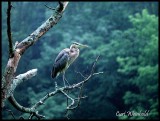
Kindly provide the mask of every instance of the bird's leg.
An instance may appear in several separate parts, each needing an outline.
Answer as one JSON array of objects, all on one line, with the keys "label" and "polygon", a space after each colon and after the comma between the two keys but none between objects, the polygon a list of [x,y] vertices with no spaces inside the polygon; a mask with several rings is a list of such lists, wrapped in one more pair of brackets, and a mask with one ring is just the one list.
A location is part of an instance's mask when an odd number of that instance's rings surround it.
[{"label": "bird's leg", "polygon": [[65,71],[64,74],[64,79],[67,83],[69,87],[70,85],[66,78],[65,77]]},{"label": "bird's leg", "polygon": [[[65,81],[69,84],[70,87],[70,85],[65,77],[65,72],[64,70],[63,77],[64,85],[66,88]],[[67,98],[67,108],[68,106],[68,96]],[[69,91],[68,89],[66,93],[69,93]]]},{"label": "bird's leg", "polygon": [[65,79],[65,80],[67,83],[69,87],[70,85],[66,78]]},{"label": "bird's leg", "polygon": [[55,90],[59,89],[58,88],[56,80],[55,83]]},{"label": "bird's leg", "polygon": [[64,87],[66,87],[65,82],[65,74],[64,72],[63,77]]}]

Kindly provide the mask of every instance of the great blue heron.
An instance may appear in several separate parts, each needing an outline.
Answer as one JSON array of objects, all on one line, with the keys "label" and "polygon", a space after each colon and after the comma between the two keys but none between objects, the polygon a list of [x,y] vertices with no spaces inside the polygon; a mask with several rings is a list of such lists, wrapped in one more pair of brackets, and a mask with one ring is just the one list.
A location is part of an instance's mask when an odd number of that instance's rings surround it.
[{"label": "great blue heron", "polygon": [[65,72],[69,67],[76,59],[79,55],[79,47],[87,47],[89,46],[85,45],[79,43],[75,42],[69,47],[71,48],[66,48],[61,51],[56,58],[54,63],[53,66],[52,70],[51,75],[53,79],[59,75],[61,73],[63,73],[63,77],[64,85],[65,87],[65,80],[68,84],[68,82],[65,78]]}]

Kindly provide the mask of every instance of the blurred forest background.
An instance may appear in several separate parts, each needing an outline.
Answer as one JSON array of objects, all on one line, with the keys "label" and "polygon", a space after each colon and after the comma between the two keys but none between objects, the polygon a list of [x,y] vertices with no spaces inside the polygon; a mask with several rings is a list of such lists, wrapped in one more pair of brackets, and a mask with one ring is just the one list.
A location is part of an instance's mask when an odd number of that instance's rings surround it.
[{"label": "blurred forest background", "polygon": [[[27,72],[28,70],[36,68],[38,69],[38,74],[34,77],[18,86],[15,91],[14,95],[18,102],[24,106],[29,107],[35,103],[46,94],[54,89],[54,81],[50,75],[53,63],[57,55],[62,49],[70,46],[73,40],[91,46],[91,49],[82,49],[79,58],[69,68],[66,73],[66,77],[71,84],[82,81],[82,77],[74,71],[79,71],[85,75],[89,74],[92,65],[97,56],[101,55],[96,67],[96,72],[103,71],[104,73],[90,79],[84,86],[83,94],[89,96],[82,100],[80,106],[70,113],[69,117],[73,119],[159,119],[158,106],[159,108],[158,99],[158,2],[69,2],[69,3],[61,19],[56,26],[51,29],[35,44],[26,51],[20,61],[17,70],[16,75]],[[13,42],[19,41],[20,42],[30,34],[45,21],[54,12],[43,5],[47,5],[51,7],[56,7],[59,2],[12,2],[13,7],[11,13],[11,23]],[[61,119],[65,118],[66,98],[62,95],[57,95],[52,97],[42,106],[38,108],[41,114],[45,115],[47,119]],[[7,22],[6,20],[7,2],[2,2],[2,54],[2,73],[3,75],[8,59]],[[143,112],[149,109],[149,116],[137,116],[131,117],[125,116],[119,117],[115,115],[117,111],[121,112],[128,111]],[[11,104],[7,102],[7,108],[12,110],[16,117],[23,116],[27,116],[30,114],[24,114],[16,110]],[[2,119],[12,119],[12,116],[6,111],[2,111]],[[59,76],[57,80],[59,86],[63,86],[62,76]]]}]

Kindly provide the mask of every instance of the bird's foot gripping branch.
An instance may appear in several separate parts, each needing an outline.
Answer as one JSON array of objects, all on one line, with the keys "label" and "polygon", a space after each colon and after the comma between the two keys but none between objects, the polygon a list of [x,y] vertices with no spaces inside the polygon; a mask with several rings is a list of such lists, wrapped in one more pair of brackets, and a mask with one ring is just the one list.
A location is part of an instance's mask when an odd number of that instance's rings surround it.
[{"label": "bird's foot gripping branch", "polygon": [[[74,109],[78,107],[81,99],[86,98],[86,96],[82,96],[83,85],[93,76],[96,75],[100,74],[103,72],[94,73],[94,69],[99,57],[99,55],[97,58],[91,70],[91,71],[90,75],[80,82],[76,84],[74,84],[70,86],[60,88],[56,87],[57,88],[53,91],[49,93],[42,98],[36,103],[32,106],[28,108],[21,105],[17,102],[13,95],[14,93],[15,88],[22,82],[26,80],[28,80],[37,74],[37,69],[33,69],[17,76],[15,74],[21,57],[27,49],[37,42],[41,36],[42,36],[60,20],[61,16],[65,9],[68,3],[69,2],[59,2],[59,4],[56,8],[55,11],[52,16],[48,19],[39,27],[32,33],[30,35],[20,42],[16,42],[15,47],[13,47],[12,42],[11,34],[10,17],[11,4],[12,3],[8,2],[8,9],[9,7],[7,14],[8,15],[7,22],[9,49],[9,58],[4,74],[2,78],[1,91],[1,107],[4,108],[6,99],[8,99],[11,104],[18,110],[25,113],[28,113],[29,115],[28,119],[33,119],[31,118],[35,117],[39,119],[46,117],[44,116],[39,114],[38,110],[36,109],[41,105],[43,105],[48,98],[60,93],[67,97],[67,103],[69,99],[71,102],[70,104],[66,103],[68,104],[66,108],[67,112]],[[79,89],[79,94],[77,98],[72,97],[68,94],[65,92],[76,88]],[[68,117],[68,113],[66,113],[67,118]],[[78,43],[73,43],[76,44]]]}]

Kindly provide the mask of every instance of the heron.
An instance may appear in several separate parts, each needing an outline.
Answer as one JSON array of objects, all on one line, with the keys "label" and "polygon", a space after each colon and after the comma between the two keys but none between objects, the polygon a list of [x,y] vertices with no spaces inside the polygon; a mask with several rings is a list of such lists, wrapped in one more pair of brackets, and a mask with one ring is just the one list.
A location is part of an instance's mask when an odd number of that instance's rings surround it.
[{"label": "heron", "polygon": [[89,46],[85,45],[84,45],[77,42],[73,42],[70,47],[71,48],[66,48],[61,51],[56,58],[54,62],[53,67],[51,72],[51,76],[53,79],[59,76],[59,74],[63,73],[63,78],[64,86],[66,86],[65,83],[65,81],[70,85],[66,79],[65,77],[65,73],[66,71],[69,67],[76,59],[79,55],[79,48],[84,48]]}]

